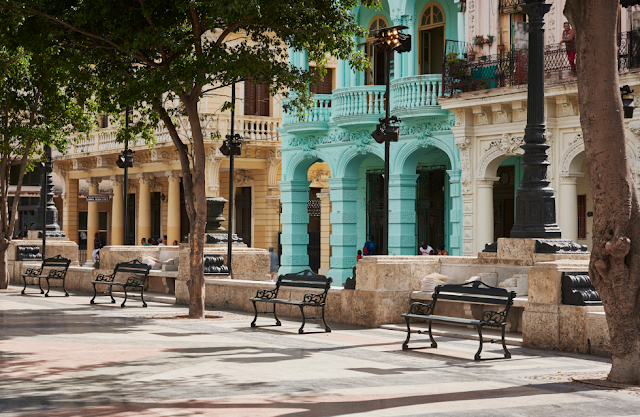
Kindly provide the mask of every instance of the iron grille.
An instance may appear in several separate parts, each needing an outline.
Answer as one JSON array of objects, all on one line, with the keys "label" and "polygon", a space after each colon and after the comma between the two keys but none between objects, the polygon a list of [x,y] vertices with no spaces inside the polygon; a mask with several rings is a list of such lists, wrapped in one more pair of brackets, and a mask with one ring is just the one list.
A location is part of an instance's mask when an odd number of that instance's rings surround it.
[{"label": "iron grille", "polygon": [[314,200],[309,200],[307,207],[308,213],[310,217],[320,217],[321,213],[321,203],[319,199],[312,199]]},{"label": "iron grille", "polygon": [[521,13],[522,11],[521,6],[524,2],[524,0],[500,0],[499,7],[499,14],[508,14]]}]

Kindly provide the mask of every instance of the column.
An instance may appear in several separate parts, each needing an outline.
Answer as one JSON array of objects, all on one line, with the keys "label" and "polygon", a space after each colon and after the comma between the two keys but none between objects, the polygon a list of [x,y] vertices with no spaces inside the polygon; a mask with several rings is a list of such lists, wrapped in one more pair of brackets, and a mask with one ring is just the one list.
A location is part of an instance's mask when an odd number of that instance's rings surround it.
[{"label": "column", "polygon": [[79,215],[78,214],[78,203],[79,179],[71,179],[68,175],[65,181],[65,194],[63,216],[63,229],[67,237],[71,240],[77,243],[79,239],[78,228]]},{"label": "column", "polygon": [[110,177],[113,188],[113,193],[111,217],[112,218],[111,225],[111,245],[123,245],[124,239],[124,217],[123,176],[119,175],[114,175]]},{"label": "column", "polygon": [[140,245],[141,239],[144,238],[148,240],[150,236],[151,226],[150,192],[150,182],[153,177],[153,174],[140,173],[138,176],[140,186],[139,191],[138,218],[137,238],[138,240],[137,244]]},{"label": "column", "polygon": [[[419,174],[391,174],[389,178],[389,255],[417,255],[416,232],[416,211],[415,207],[416,193],[416,182]],[[375,237],[376,241],[380,241],[380,237]]]},{"label": "column", "polygon": [[495,181],[499,181],[499,177],[485,177],[487,178],[477,180],[477,234],[476,247],[478,252],[482,251],[487,243],[494,243],[494,220],[493,197],[493,189]]},{"label": "column", "polygon": [[322,192],[317,194],[318,198],[320,199],[321,205],[320,228],[321,255],[320,260],[320,267],[319,274],[326,275],[330,268],[330,259],[331,251],[330,238],[331,230],[330,215],[331,211],[330,190],[328,189],[322,189]]},{"label": "column", "polygon": [[415,15],[406,15],[408,29],[404,32],[412,35],[412,51],[405,54],[407,57],[407,67],[405,73],[404,71],[405,76],[412,76],[416,74],[415,69],[415,58],[418,54],[414,51],[418,51],[418,37],[414,30],[415,26]]},{"label": "column", "polygon": [[461,183],[460,185],[461,170],[457,169],[458,170],[447,170],[449,181],[449,200],[450,204],[447,206],[449,209],[449,233],[448,237],[449,251],[450,255],[460,256],[463,254],[461,245],[462,226],[461,222],[462,218]]},{"label": "column", "polygon": [[279,275],[290,273],[296,273],[306,269],[310,269],[307,251],[308,240],[309,241],[307,232],[309,217],[307,210],[307,206],[309,199],[309,186],[311,182],[306,180],[301,180],[297,181],[280,181],[282,209],[281,219],[282,227],[282,234],[281,239],[282,249],[281,266],[279,270]]},{"label": "column", "polygon": [[[93,262],[92,254],[94,249],[94,243],[95,233],[98,233],[99,227],[98,202],[88,202],[87,225],[87,260],[85,265],[92,266]],[[89,185],[89,195],[97,195],[99,192],[99,184],[103,180],[100,178],[87,178],[86,180]]]},{"label": "column", "polygon": [[167,207],[168,211],[167,216],[167,229],[166,233],[167,237],[166,245],[171,246],[175,240],[181,242],[181,218],[180,189],[181,183],[180,181],[181,175],[180,171],[174,170],[172,171],[167,171],[166,175],[168,179],[168,198]]},{"label": "column", "polygon": [[560,180],[560,223],[563,239],[570,239],[574,242],[576,242],[578,238],[578,222],[577,218],[578,214],[577,193],[577,188],[578,178],[583,176],[585,174],[579,173],[574,173],[566,175],[561,175]]},{"label": "column", "polygon": [[329,178],[332,211],[330,215],[330,219],[332,226],[332,232],[330,238],[331,248],[333,256],[330,257],[330,270],[328,274],[333,280],[333,285],[340,285],[353,275],[352,270],[356,263],[358,246],[357,237],[357,189],[360,178]]}]

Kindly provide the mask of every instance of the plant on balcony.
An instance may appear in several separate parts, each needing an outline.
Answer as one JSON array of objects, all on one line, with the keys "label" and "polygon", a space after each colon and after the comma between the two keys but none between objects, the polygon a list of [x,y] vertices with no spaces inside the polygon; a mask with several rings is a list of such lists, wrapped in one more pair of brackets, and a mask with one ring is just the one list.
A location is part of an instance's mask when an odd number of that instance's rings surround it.
[{"label": "plant on balcony", "polygon": [[474,37],[474,44],[481,46],[482,45],[485,43],[485,39],[482,35],[478,35]]}]

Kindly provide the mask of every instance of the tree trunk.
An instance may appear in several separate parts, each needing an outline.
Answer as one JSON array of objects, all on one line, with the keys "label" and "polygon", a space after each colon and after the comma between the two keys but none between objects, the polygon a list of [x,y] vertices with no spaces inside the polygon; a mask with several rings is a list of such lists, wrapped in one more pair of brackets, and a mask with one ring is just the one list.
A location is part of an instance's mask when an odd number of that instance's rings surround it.
[{"label": "tree trunk", "polygon": [[10,279],[8,270],[7,259],[7,251],[10,244],[3,242],[0,245],[0,290],[7,289]]},{"label": "tree trunk", "polygon": [[577,62],[580,117],[584,140],[587,166],[593,198],[593,245],[589,270],[591,279],[602,299],[609,329],[612,351],[612,367],[608,377],[611,382],[640,384],[640,207],[632,176],[626,144],[622,105],[619,87],[616,38],[619,0],[567,0],[564,12],[573,26],[577,41]]},{"label": "tree trunk", "polygon": [[[190,277],[188,284],[190,296],[189,309],[189,318],[204,318],[204,296],[205,292],[204,269],[204,237],[206,222],[207,207],[206,202],[205,169],[206,159],[202,131],[198,111],[198,99],[191,96],[181,96],[184,105],[189,119],[192,136],[192,176],[193,194],[195,213],[190,214],[190,233],[189,237],[190,251]],[[190,197],[185,194],[185,199]]]}]

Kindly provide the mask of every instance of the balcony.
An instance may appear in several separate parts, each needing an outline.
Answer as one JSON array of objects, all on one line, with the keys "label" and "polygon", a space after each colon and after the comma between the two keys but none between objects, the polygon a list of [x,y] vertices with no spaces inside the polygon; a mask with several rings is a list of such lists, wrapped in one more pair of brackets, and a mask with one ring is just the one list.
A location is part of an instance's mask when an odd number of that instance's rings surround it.
[{"label": "balcony", "polygon": [[[528,50],[510,51],[495,55],[484,56],[471,59],[472,55],[459,47],[455,41],[446,41],[448,45],[454,45],[456,50],[447,51],[449,65],[445,65],[443,80],[443,96],[449,96],[468,92],[506,87],[519,87],[526,88],[528,81]],[[544,68],[545,84],[549,85],[576,81],[575,67],[577,61],[573,66],[569,60],[569,54],[564,44],[554,44],[545,46],[544,55]],[[640,34],[633,32],[627,32],[621,34],[618,40],[618,69],[621,74],[640,68]]]},{"label": "balcony", "polygon": [[[57,158],[71,157],[119,153],[125,146],[116,140],[117,128],[107,128],[91,132],[88,138],[80,135],[74,137],[65,152],[61,152],[56,149],[52,149],[52,157]],[[278,130],[281,121],[277,118],[258,116],[235,116],[234,133],[237,133],[248,142],[277,142],[281,140]],[[200,118],[201,127],[205,140],[216,136],[222,138],[229,133],[230,123],[230,115],[201,113]],[[173,146],[171,138],[168,131],[164,125],[160,124],[155,132],[156,146]],[[186,119],[176,124],[182,138],[190,136],[188,121]],[[140,139],[128,145],[133,149],[146,149],[149,147]]]},{"label": "balcony", "polygon": [[385,86],[375,85],[367,85],[363,86],[351,87],[333,90],[333,101],[334,105],[332,113],[333,119],[337,125],[342,127],[347,126],[373,124],[377,124],[379,119],[383,114],[385,110],[384,104]]},{"label": "balcony", "polygon": [[446,111],[441,110],[438,104],[438,97],[442,96],[442,74],[427,74],[396,79],[391,82],[391,105],[392,113],[401,118],[444,115]]}]

